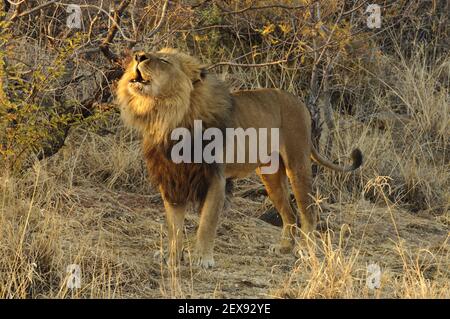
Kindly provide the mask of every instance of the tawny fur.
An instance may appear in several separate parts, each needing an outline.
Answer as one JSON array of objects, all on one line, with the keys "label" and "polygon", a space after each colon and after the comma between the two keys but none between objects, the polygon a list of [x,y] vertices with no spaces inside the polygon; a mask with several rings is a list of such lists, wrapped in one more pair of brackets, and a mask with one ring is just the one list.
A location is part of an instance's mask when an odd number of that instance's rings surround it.
[{"label": "tawny fur", "polygon": [[[265,89],[241,91],[230,94],[227,86],[213,75],[206,72],[203,65],[196,58],[172,49],[164,49],[154,53],[138,53],[119,82],[117,96],[124,122],[140,131],[143,136],[144,153],[150,177],[161,190],[167,214],[170,254],[179,258],[181,249],[184,216],[187,202],[199,201],[202,207],[199,228],[197,234],[197,254],[200,265],[207,267],[214,265],[213,246],[219,213],[223,206],[225,189],[225,179],[243,177],[256,170],[264,183],[270,198],[282,217],[283,227],[280,244],[275,247],[280,252],[292,251],[296,231],[297,215],[291,207],[288,184],[289,180],[300,211],[299,218],[303,235],[307,237],[316,229],[317,217],[310,196],[312,189],[311,158],[325,166],[343,173],[358,168],[362,162],[361,152],[357,149],[352,152],[353,164],[344,168],[335,164],[320,155],[313,147],[311,141],[311,118],[304,104],[292,94],[276,89]],[[275,174],[261,174],[260,169],[264,164],[259,162],[255,163],[176,164],[168,157],[173,144],[170,140],[171,131],[179,126],[192,130],[194,120],[203,120],[203,127],[232,128],[278,128],[280,135],[279,146],[280,168]],[[249,151],[248,144],[245,153]]]}]

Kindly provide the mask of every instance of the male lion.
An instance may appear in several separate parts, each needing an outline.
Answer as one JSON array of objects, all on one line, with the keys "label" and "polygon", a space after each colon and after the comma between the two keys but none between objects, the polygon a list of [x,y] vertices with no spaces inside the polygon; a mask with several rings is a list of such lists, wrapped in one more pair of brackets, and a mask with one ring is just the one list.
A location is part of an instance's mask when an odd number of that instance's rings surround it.
[{"label": "male lion", "polygon": [[[310,196],[312,184],[311,157],[317,162],[336,171],[345,172],[357,169],[362,164],[362,153],[356,148],[352,153],[353,165],[346,167],[340,167],[321,156],[312,146],[310,132],[311,119],[307,107],[292,94],[276,89],[260,89],[230,93],[228,87],[214,75],[207,72],[203,65],[195,58],[171,48],[167,48],[150,53],[139,52],[135,53],[118,85],[117,95],[122,117],[126,124],[139,130],[143,137],[143,150],[151,182],[159,187],[164,203],[168,225],[169,247],[169,257],[180,258],[182,249],[183,227],[187,203],[195,202],[200,204],[201,215],[197,234],[196,253],[198,264],[205,268],[214,267],[213,246],[219,214],[224,204],[226,179],[243,177],[255,170],[260,175],[269,196],[281,216],[283,225],[280,243],[275,247],[278,252],[286,253],[293,249],[295,235],[296,215],[291,207],[287,180],[289,180],[300,211],[301,233],[307,237],[316,228],[317,214],[311,206]],[[204,128],[214,127],[223,130],[227,128],[279,128],[279,170],[272,174],[261,174],[261,168],[266,165],[260,161],[256,163],[174,163],[169,155],[175,142],[171,140],[171,132],[178,127],[184,127],[192,131],[194,120],[202,120]]]}]

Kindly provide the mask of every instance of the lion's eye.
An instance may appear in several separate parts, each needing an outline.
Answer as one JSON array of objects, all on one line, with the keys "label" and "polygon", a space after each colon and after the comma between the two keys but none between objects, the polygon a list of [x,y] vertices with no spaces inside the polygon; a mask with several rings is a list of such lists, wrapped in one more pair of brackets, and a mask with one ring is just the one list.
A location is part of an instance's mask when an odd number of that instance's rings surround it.
[{"label": "lion's eye", "polygon": [[159,58],[160,61],[166,64],[170,64],[171,63],[167,60],[163,58]]}]

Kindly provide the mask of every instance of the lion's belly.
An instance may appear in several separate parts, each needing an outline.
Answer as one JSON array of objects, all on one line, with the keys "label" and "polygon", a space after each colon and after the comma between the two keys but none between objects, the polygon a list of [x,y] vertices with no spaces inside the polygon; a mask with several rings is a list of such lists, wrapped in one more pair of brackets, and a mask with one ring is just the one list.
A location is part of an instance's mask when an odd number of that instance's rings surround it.
[{"label": "lion's belly", "polygon": [[259,165],[258,163],[226,163],[225,168],[225,177],[228,178],[244,178],[253,172]]}]

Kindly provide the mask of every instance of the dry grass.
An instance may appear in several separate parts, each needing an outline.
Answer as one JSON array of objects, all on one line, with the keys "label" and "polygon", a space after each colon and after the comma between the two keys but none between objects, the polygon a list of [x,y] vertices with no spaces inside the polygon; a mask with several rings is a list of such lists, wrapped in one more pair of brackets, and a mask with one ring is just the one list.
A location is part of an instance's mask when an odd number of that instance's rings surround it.
[{"label": "dry grass", "polygon": [[[217,269],[210,271],[203,271],[189,265],[167,266],[153,255],[166,241],[163,209],[159,195],[147,183],[139,148],[139,141],[113,117],[109,128],[116,134],[100,136],[82,128],[73,131],[63,150],[49,160],[38,162],[22,177],[13,177],[6,171],[0,176],[0,298],[146,298],[176,297],[339,298],[450,298],[449,246],[450,168],[448,149],[450,144],[448,78],[450,63],[448,58],[429,67],[422,54],[411,60],[382,58],[374,81],[361,103],[369,101],[372,105],[370,110],[362,108],[354,117],[340,116],[334,135],[333,158],[344,158],[355,144],[362,149],[365,159],[363,168],[354,174],[341,175],[321,169],[315,181],[316,202],[321,211],[322,230],[310,247],[301,247],[298,256],[273,256],[267,250],[279,237],[279,229],[256,218],[270,205],[269,199],[254,192],[262,186],[254,176],[238,182],[230,208],[223,213],[216,246]],[[79,264],[82,271],[82,289],[67,289],[66,267],[71,264]],[[367,289],[367,265],[375,263],[381,267],[381,287],[375,290]],[[189,214],[186,227],[189,244],[193,237],[198,219],[197,214]],[[278,85],[264,78],[264,73],[254,70],[258,84]]]}]

